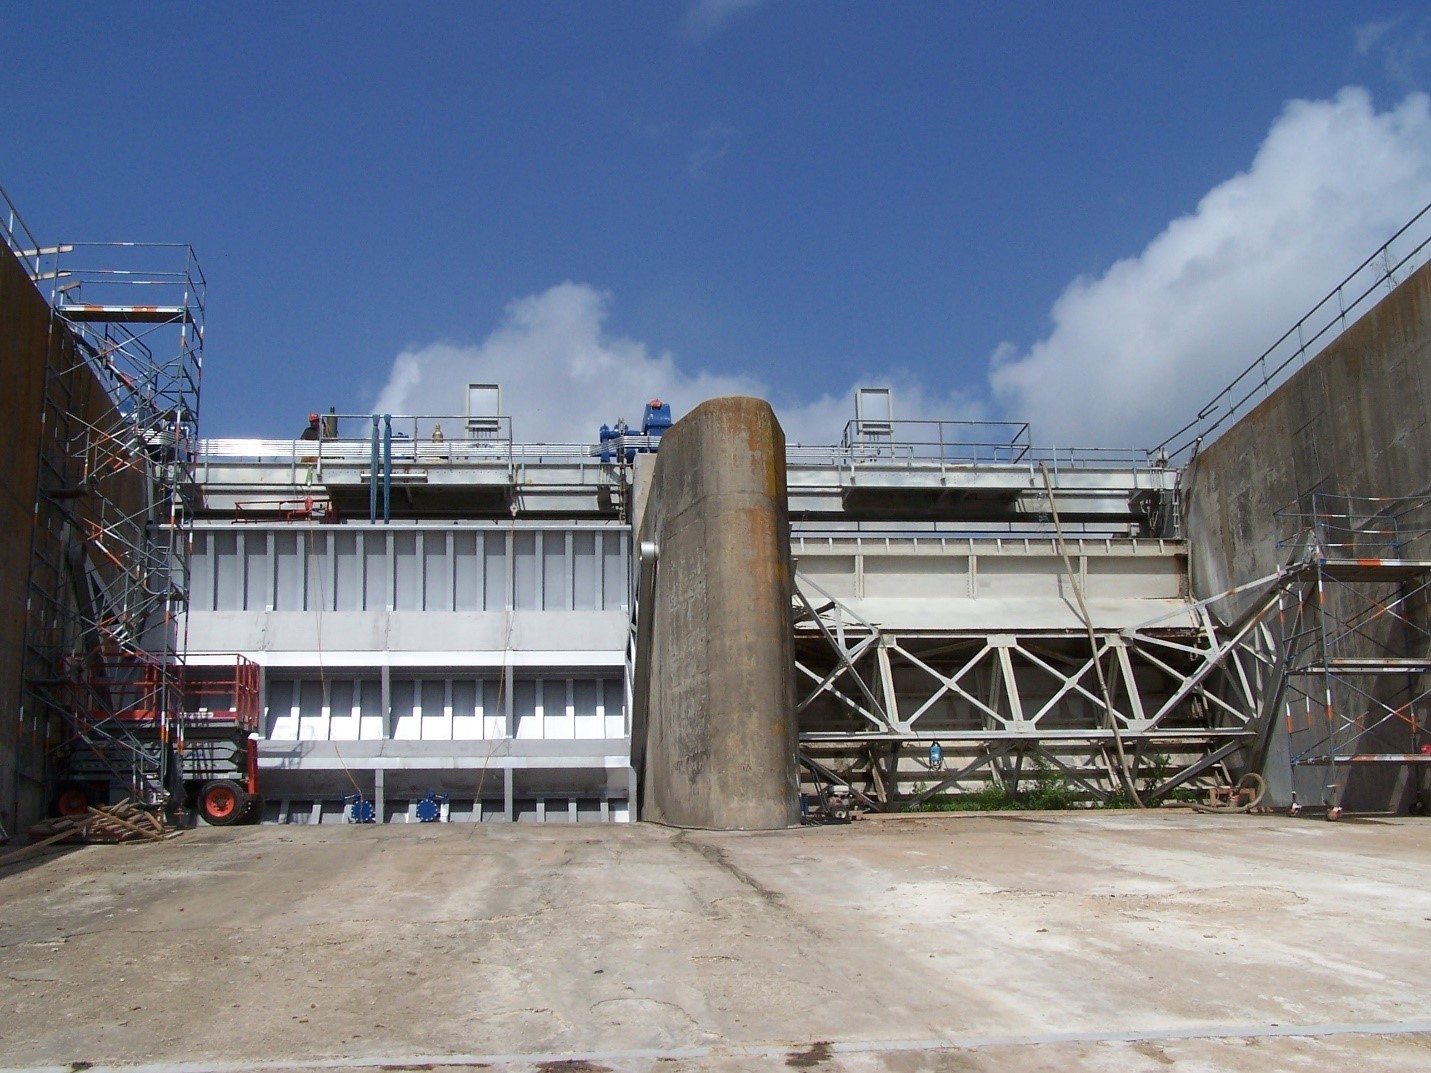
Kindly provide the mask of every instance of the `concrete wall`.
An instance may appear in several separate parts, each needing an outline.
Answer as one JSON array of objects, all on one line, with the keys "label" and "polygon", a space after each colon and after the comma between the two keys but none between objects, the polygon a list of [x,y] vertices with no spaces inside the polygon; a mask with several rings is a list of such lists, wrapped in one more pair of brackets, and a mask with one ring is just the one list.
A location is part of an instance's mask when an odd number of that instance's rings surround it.
[{"label": "concrete wall", "polygon": [[[1431,489],[1431,264],[1418,270],[1297,374],[1201,453],[1186,475],[1184,508],[1194,592],[1200,599],[1273,572],[1280,563],[1274,512],[1318,493],[1395,497],[1421,495]],[[1404,772],[1362,773],[1348,784],[1346,802],[1350,808],[1393,808],[1408,802],[1411,790]],[[1287,794],[1286,743],[1284,736],[1274,741],[1268,769],[1278,796]],[[1320,799],[1320,780],[1310,769],[1300,769],[1298,795],[1314,803]]]},{"label": "concrete wall", "polygon": [[0,369],[4,370],[4,387],[0,397],[0,527],[0,824],[12,836],[39,816],[43,803],[42,742],[36,738],[34,725],[21,726],[19,716],[21,702],[26,601],[36,496],[39,437],[49,332],[49,308],[9,248],[0,243]]},{"label": "concrete wall", "polygon": [[639,537],[658,548],[656,560],[643,562],[638,625],[638,678],[633,716],[633,759],[642,775],[641,819],[706,829],[777,829],[798,823],[790,555],[784,436],[768,403],[752,398],[720,398],[701,404],[663,436]]}]

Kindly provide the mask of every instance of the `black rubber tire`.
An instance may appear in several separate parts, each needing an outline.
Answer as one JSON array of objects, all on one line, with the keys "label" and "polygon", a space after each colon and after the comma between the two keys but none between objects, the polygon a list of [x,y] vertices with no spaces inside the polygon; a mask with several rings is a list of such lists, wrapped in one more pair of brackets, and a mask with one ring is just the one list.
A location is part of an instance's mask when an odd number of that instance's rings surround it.
[{"label": "black rubber tire", "polygon": [[198,799],[198,810],[204,821],[215,826],[228,826],[236,823],[246,814],[246,800],[248,796],[238,783],[228,780],[217,780],[205,784],[200,791]]}]

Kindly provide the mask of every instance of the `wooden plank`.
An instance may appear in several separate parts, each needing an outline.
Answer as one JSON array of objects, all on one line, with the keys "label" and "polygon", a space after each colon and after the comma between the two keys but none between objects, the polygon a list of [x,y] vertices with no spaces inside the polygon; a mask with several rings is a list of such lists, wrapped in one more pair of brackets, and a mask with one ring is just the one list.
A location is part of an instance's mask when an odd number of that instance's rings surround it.
[{"label": "wooden plank", "polygon": [[0,868],[21,859],[45,847],[75,834],[76,830],[72,829],[63,831],[41,841],[22,848],[0,857]]},{"label": "wooden plank", "polygon": [[117,824],[148,840],[157,840],[162,836],[157,836],[151,831],[132,822],[113,815],[106,811],[91,807],[89,815],[100,818],[104,822]]}]

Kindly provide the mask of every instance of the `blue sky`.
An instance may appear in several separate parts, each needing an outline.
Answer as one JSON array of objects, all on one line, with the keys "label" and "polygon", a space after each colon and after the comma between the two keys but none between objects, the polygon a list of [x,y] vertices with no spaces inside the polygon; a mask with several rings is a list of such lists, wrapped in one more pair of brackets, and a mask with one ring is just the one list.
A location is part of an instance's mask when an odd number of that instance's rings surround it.
[{"label": "blue sky", "polygon": [[[502,379],[520,438],[589,439],[601,420],[636,419],[646,396],[665,392],[681,413],[705,394],[749,390],[771,397],[795,439],[835,441],[857,383],[893,382],[898,416],[1029,417],[1037,440],[1136,445],[1196,407],[1431,196],[1431,20],[1409,3],[859,3],[848,0],[526,2],[507,4],[4,5],[0,181],[43,241],[130,239],[192,242],[211,281],[203,425],[207,436],[294,435],[309,409],[459,411],[461,381]],[[1140,315],[1137,347],[1105,362],[1127,340],[1099,334]],[[1193,262],[1235,286],[1189,287]]]}]

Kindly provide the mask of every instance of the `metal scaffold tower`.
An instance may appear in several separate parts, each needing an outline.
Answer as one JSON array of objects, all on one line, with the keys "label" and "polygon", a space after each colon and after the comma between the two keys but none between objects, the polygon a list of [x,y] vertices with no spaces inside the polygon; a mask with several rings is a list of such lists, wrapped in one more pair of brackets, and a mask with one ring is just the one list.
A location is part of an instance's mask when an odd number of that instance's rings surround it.
[{"label": "metal scaffold tower", "polygon": [[37,286],[48,293],[51,310],[27,624],[25,705],[48,722],[52,766],[70,786],[84,786],[89,796],[129,797],[147,805],[165,805],[175,795],[183,746],[181,617],[187,606],[191,514],[204,330],[205,278],[188,245],[115,243],[62,245],[28,252],[27,265]]},{"label": "metal scaffold tower", "polygon": [[1322,771],[1322,802],[1333,820],[1341,814],[1344,794],[1354,771],[1392,768],[1414,778],[1431,763],[1431,543],[1431,497],[1370,499],[1315,493],[1307,510],[1291,509],[1278,513],[1280,544],[1288,557],[1279,594],[1285,714],[1294,780],[1300,767]]}]

